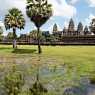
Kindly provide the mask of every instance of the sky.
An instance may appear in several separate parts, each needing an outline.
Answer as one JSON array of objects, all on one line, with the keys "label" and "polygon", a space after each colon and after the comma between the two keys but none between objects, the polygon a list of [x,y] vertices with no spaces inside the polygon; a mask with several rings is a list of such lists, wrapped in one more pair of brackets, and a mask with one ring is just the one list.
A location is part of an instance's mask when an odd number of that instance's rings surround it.
[{"label": "sky", "polygon": [[[81,21],[85,27],[86,24],[87,25],[89,26],[91,21],[95,16],[95,0],[48,0],[48,3],[52,4],[53,14],[53,15],[41,28],[41,30],[45,31],[49,31],[52,32],[53,25],[56,23],[58,26],[58,28],[60,31],[64,29],[63,28],[68,26],[68,21],[69,23],[70,18],[73,18],[74,21],[76,26],[74,27],[77,27],[77,24]],[[36,29],[35,25],[33,24],[27,16],[26,13],[26,0],[0,0],[0,26],[2,26],[4,30],[4,35],[7,35],[8,32],[12,32],[12,30],[10,30],[6,31],[4,25],[4,20],[5,16],[8,12],[8,10],[14,7],[15,7],[22,11],[23,14],[25,18],[26,22],[25,29],[20,31],[18,29],[17,32],[18,35],[28,33],[33,30]]]}]

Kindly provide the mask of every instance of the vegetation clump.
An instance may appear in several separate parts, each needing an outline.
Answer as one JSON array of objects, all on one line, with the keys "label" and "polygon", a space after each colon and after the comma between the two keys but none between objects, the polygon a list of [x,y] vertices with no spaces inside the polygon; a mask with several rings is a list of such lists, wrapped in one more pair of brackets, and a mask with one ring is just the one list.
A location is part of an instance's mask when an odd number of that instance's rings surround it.
[{"label": "vegetation clump", "polygon": [[24,78],[22,74],[20,73],[22,72],[16,71],[15,67],[13,67],[13,69],[9,72],[8,73],[5,77],[4,80],[4,85],[3,83],[4,87],[4,91],[5,90],[7,95],[19,95],[21,93],[22,89],[23,86],[25,81],[24,82]]}]

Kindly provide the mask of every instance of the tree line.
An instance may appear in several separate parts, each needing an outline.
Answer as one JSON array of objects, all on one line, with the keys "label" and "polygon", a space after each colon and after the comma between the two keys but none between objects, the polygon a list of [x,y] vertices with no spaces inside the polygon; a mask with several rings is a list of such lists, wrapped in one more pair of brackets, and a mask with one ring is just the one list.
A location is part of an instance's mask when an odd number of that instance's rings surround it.
[{"label": "tree line", "polygon": [[[67,28],[63,28],[63,30],[61,31],[58,30],[58,25],[56,24],[53,25],[52,33],[51,35],[50,31],[41,31],[40,29],[40,35],[39,33],[40,39],[41,44],[51,44],[58,43],[56,44],[60,43],[59,44],[62,42],[65,42],[62,40],[66,39],[64,37],[85,37],[83,36],[88,37],[93,37],[90,35],[94,35],[94,31],[92,31],[90,27],[92,26],[90,25],[89,27],[87,26],[84,27],[82,23],[83,22],[79,22],[76,28],[75,29],[75,25],[73,19],[71,18],[68,24],[68,27]],[[38,39],[37,34],[38,31],[37,30],[33,30],[31,31],[27,34],[20,34],[20,36],[18,36],[16,35],[17,42],[21,43],[25,44],[23,43],[27,44],[25,43],[37,44]],[[6,39],[2,41],[4,42],[12,42],[13,38],[14,38],[13,36],[13,32],[9,32],[7,36],[3,38]],[[74,39],[78,40],[76,38]],[[70,38],[69,40],[71,40]],[[89,41],[89,38],[88,39]]]}]

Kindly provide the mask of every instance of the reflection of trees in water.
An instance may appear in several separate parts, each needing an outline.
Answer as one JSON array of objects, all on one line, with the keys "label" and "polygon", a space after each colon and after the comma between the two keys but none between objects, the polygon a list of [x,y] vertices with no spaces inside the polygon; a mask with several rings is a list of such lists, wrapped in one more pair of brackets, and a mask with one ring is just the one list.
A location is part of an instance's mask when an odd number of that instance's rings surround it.
[{"label": "reflection of trees in water", "polygon": [[[20,57],[22,58],[18,58],[16,57],[12,58],[11,62],[12,64],[17,66],[17,70],[21,70],[25,75],[25,80],[26,78],[24,85],[27,85],[30,91],[33,95],[38,95],[36,94],[34,93],[39,92],[38,94],[39,95],[40,95],[39,93],[46,93],[53,92],[58,94],[56,95],[62,95],[62,94],[65,95],[95,95],[95,86],[91,85],[87,76],[81,76],[81,79],[79,80],[77,80],[75,76],[77,73],[76,72],[76,68],[75,70],[73,66],[73,71],[71,75],[72,76],[74,76],[72,79],[66,80],[65,76],[69,73],[66,71],[72,67],[68,68],[68,67],[65,63],[65,65],[60,63],[60,61],[58,66],[57,63],[59,62],[55,60],[57,59],[51,58],[45,59],[44,57],[44,61],[42,56],[38,56],[28,57],[26,55],[26,58]],[[10,68],[11,70],[12,66],[11,65],[9,66],[7,67],[8,64],[5,63],[6,67],[6,69]],[[0,69],[0,75],[5,76],[3,71],[3,73],[2,74]],[[11,59],[10,57],[9,61],[7,57],[6,61],[10,62],[10,58]],[[1,76],[0,78],[1,80]],[[59,94],[60,92],[61,94]],[[11,66],[11,69],[10,67]],[[7,70],[6,71],[7,73]]]},{"label": "reflection of trees in water", "polygon": [[41,61],[40,63],[41,60],[40,55],[38,57],[36,66],[37,68],[36,76],[34,77],[36,77],[36,81],[34,83],[31,88],[29,88],[30,93],[34,95],[42,95],[43,94],[44,95],[44,93],[47,93],[47,90],[40,81],[40,72],[39,74],[41,63],[40,65]]}]

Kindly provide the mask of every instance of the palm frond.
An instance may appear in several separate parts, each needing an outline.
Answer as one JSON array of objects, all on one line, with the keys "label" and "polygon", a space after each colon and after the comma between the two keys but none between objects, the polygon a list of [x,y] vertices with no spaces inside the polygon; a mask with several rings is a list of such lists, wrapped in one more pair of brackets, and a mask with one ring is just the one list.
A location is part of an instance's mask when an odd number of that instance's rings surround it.
[{"label": "palm frond", "polygon": [[23,29],[23,28],[25,25],[25,20],[23,15],[21,11],[16,8],[11,8],[13,9],[10,9],[8,14],[6,15],[5,16],[4,22],[6,30],[7,29],[9,29],[15,27],[16,28]]}]

